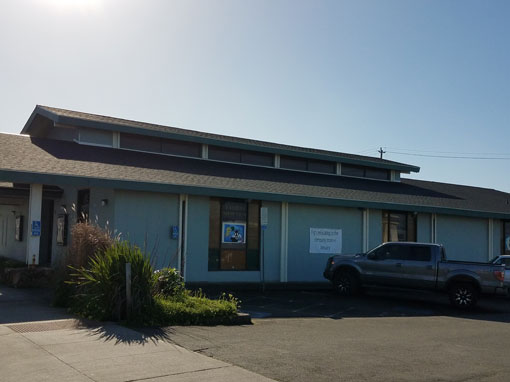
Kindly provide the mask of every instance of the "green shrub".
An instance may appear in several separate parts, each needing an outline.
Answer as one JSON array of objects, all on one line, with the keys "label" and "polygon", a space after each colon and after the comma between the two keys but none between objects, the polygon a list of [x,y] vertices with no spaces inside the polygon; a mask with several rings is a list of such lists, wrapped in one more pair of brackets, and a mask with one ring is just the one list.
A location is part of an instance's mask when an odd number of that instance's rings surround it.
[{"label": "green shrub", "polygon": [[223,294],[218,300],[213,300],[209,299],[200,291],[196,293],[185,292],[180,298],[165,298],[160,296],[155,299],[155,304],[150,324],[162,326],[177,325],[212,325],[227,324],[232,323],[237,314],[239,301],[231,295],[227,295]]},{"label": "green shrub", "polygon": [[173,268],[164,268],[159,270],[154,273],[157,294],[163,297],[170,297],[179,296],[183,294],[185,290],[185,286],[183,278],[177,270]]},{"label": "green shrub", "polygon": [[[153,271],[149,258],[145,256],[138,247],[132,246],[127,242],[116,242],[102,252],[96,253],[89,261],[88,267],[74,268],[71,283],[75,285],[77,291],[71,302],[71,310],[78,314],[90,318],[102,320],[120,320],[127,319],[134,322],[143,322],[146,314],[152,311],[154,290],[155,286]],[[126,263],[131,263],[132,308],[129,317],[127,317],[126,306],[126,280],[125,267]]]}]

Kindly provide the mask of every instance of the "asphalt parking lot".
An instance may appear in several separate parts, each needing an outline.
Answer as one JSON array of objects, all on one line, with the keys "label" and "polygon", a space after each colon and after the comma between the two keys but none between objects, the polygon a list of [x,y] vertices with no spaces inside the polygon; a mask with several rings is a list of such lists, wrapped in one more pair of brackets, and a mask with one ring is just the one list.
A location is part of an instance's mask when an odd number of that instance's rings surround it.
[{"label": "asphalt parking lot", "polygon": [[183,327],[170,327],[165,329],[170,341],[189,349],[247,369],[280,381],[496,381],[508,381],[510,377],[510,300],[499,298],[481,301],[479,307],[470,312],[460,312],[450,307],[446,296],[419,292],[411,292],[370,290],[360,297],[342,298],[327,290],[310,291],[285,291],[236,293],[242,301],[243,310],[251,313],[254,318],[251,326]]}]

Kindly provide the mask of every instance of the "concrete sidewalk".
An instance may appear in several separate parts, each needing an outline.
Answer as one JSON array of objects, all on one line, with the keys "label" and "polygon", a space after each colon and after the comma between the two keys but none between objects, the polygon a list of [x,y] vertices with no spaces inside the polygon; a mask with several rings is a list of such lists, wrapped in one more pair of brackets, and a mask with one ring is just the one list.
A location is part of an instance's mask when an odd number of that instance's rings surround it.
[{"label": "concrete sidewalk", "polygon": [[[111,323],[100,325],[88,324],[74,318],[46,319],[53,315],[57,317],[65,313],[59,310],[34,302],[30,290],[16,290],[0,286],[0,367],[0,378],[3,382],[36,381],[156,381],[219,381],[272,381],[264,377],[233,365],[190,351],[168,342],[172,333],[155,331],[151,336]],[[35,318],[30,322],[21,322],[19,314]],[[10,315],[14,320],[9,323],[7,319]],[[42,306],[42,316],[37,315]],[[11,313],[18,310],[18,315]]]}]

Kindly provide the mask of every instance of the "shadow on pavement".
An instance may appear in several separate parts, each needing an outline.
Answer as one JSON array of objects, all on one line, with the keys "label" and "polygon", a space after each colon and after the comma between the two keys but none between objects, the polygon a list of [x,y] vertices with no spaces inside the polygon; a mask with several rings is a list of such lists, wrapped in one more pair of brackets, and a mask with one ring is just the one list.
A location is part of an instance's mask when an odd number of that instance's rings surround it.
[{"label": "shadow on pavement", "polygon": [[116,345],[117,343],[132,344],[142,344],[152,343],[157,344],[158,341],[162,341],[169,342],[173,331],[169,328],[164,329],[160,328],[146,328],[142,329],[136,328],[132,329],[115,324],[106,324],[95,327],[91,329],[91,335],[98,336],[98,338],[104,341],[114,341]]},{"label": "shadow on pavement", "polygon": [[18,289],[0,285],[0,324],[5,324],[16,332],[29,332],[46,331],[62,329],[89,329],[89,336],[94,336],[103,341],[113,341],[117,343],[138,344],[157,343],[157,341],[169,341],[172,329],[151,328],[145,332],[134,330],[112,323],[108,323],[79,319],[68,313],[62,308],[51,307],[52,295],[51,289],[35,288]]},{"label": "shadow on pavement", "polygon": [[334,319],[368,317],[405,317],[446,316],[486,321],[510,322],[510,300],[502,297],[482,297],[477,307],[468,311],[457,310],[449,305],[448,295],[429,292],[417,291],[372,288],[366,290],[362,295],[351,297],[345,297],[339,296],[331,290],[289,291],[269,291],[263,292],[245,291],[233,292],[233,294],[241,300],[241,311],[251,314],[253,319],[278,318],[297,318],[318,317]]}]

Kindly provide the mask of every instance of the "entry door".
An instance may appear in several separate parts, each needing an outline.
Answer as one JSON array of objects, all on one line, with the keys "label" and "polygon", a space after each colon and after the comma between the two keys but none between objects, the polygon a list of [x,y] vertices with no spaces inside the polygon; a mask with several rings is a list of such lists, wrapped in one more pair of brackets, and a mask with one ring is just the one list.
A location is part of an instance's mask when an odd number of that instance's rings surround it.
[{"label": "entry door", "polygon": [[39,251],[39,265],[50,265],[51,263],[52,246],[53,220],[53,214],[54,204],[53,200],[47,199],[43,199],[42,203],[41,218],[41,231]]}]

